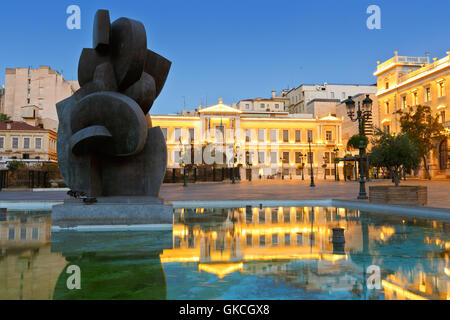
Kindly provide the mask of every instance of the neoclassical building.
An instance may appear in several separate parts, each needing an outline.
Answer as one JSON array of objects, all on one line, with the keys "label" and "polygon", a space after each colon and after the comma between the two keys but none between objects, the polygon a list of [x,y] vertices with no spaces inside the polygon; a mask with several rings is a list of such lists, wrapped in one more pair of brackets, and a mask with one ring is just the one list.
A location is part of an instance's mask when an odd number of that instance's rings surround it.
[{"label": "neoclassical building", "polygon": [[[188,163],[195,165],[205,164],[214,165],[222,165],[228,168],[239,167],[241,179],[248,179],[251,173],[252,179],[265,178],[272,178],[299,179],[302,175],[309,176],[309,148],[308,137],[311,138],[311,152],[314,174],[321,178],[325,175],[334,177],[334,160],[336,153],[332,150],[339,148],[342,156],[344,149],[342,139],[342,120],[330,115],[320,118],[316,118],[308,114],[296,115],[283,111],[261,111],[251,110],[247,111],[235,108],[225,104],[220,98],[218,104],[177,115],[152,115],[152,125],[161,127],[166,138],[168,153],[168,169],[179,168]],[[301,167],[302,163],[306,166],[302,171]],[[225,158],[221,164],[221,157]]]},{"label": "neoclassical building", "polygon": [[439,60],[435,57],[431,63],[428,57],[417,57],[399,56],[397,51],[394,57],[382,63],[378,62],[377,69],[374,74],[378,79],[377,83],[378,89],[376,94],[379,108],[379,120],[383,129],[392,133],[397,133],[401,130],[399,120],[399,115],[394,113],[399,110],[407,110],[408,106],[425,105],[430,106],[433,114],[439,116],[444,126],[447,138],[441,141],[436,141],[436,149],[430,156],[431,163],[430,172],[433,177],[450,177],[450,161],[448,147],[448,142],[450,135],[450,120],[448,108],[450,104],[450,50],[446,56]]}]

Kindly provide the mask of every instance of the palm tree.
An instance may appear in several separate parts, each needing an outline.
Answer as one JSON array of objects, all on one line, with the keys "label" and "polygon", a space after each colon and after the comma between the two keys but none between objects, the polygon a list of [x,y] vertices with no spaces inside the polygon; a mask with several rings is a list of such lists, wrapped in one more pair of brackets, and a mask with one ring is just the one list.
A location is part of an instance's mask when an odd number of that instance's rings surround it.
[{"label": "palm tree", "polygon": [[0,122],[3,122],[7,120],[10,120],[10,116],[7,115],[2,113],[0,115]]}]

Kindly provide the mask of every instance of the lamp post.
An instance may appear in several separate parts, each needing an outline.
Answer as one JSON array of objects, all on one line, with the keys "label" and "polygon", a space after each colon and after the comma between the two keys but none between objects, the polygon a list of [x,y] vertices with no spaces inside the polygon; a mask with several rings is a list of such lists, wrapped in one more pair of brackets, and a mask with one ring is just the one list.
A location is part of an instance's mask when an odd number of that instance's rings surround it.
[{"label": "lamp post", "polygon": [[313,158],[311,148],[311,144],[312,140],[310,135],[308,138],[309,150],[309,154],[310,168],[311,172],[310,177],[311,175],[311,180],[310,187],[315,187],[314,180],[313,170],[313,166],[312,161],[313,163]]},{"label": "lamp post", "polygon": [[181,152],[182,153],[182,157],[181,166],[183,169],[183,187],[187,187],[186,169],[186,164],[184,159],[186,155],[186,148],[182,141],[181,137],[179,138],[180,148],[183,148]]},{"label": "lamp post", "polygon": [[234,175],[235,168],[235,164],[237,161],[237,153],[240,148],[234,144],[233,149],[233,156],[232,171],[231,176],[232,180],[232,184],[235,184],[235,173]]},{"label": "lamp post", "polygon": [[340,181],[339,176],[338,166],[337,165],[339,161],[338,156],[339,148],[336,148],[332,150],[335,152],[334,162],[335,168],[335,181]]},{"label": "lamp post", "polygon": [[327,158],[324,154],[323,160],[324,162],[322,166],[324,170],[324,180],[326,180],[326,176],[327,164]]},{"label": "lamp post", "polygon": [[348,115],[352,122],[358,121],[359,129],[360,140],[359,149],[359,162],[360,188],[359,192],[358,199],[368,199],[365,188],[365,178],[363,172],[363,160],[365,153],[366,146],[365,143],[365,122],[370,119],[372,112],[372,101],[367,94],[366,97],[362,102],[362,108],[360,100],[358,103],[358,107],[355,118],[355,103],[350,96],[345,102],[346,106]]}]

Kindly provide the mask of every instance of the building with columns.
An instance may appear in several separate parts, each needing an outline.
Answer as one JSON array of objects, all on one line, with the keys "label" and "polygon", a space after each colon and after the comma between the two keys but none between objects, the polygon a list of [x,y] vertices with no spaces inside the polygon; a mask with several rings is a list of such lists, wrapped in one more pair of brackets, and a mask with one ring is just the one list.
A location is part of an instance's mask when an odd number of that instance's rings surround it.
[{"label": "building with columns", "polygon": [[445,129],[444,133],[447,137],[441,141],[436,141],[436,149],[429,155],[430,171],[432,177],[450,178],[450,156],[448,147],[450,134],[450,119],[448,110],[450,103],[450,50],[446,56],[441,59],[434,58],[432,63],[428,57],[416,57],[400,56],[395,51],[395,56],[381,64],[378,60],[377,70],[373,74],[378,78],[376,97],[378,101],[380,125],[386,131],[393,133],[399,133],[401,129],[399,121],[399,116],[395,111],[402,110],[408,110],[408,106],[425,105],[430,107],[434,116],[438,115]]},{"label": "building with columns", "polygon": [[[311,115],[295,115],[280,111],[244,111],[227,105],[220,99],[218,104],[180,115],[152,115],[152,125],[161,127],[167,141],[168,157],[168,169],[181,168],[184,164],[203,165],[219,165],[227,168],[239,167],[241,179],[248,179],[251,174],[252,179],[269,178],[299,179],[303,176],[309,176],[309,150],[308,137],[311,137],[311,152],[314,174],[321,178],[325,175],[334,176],[334,150],[337,146],[343,151],[342,132],[342,120],[330,115],[322,118],[315,118]],[[303,163],[305,167],[301,169]]]}]

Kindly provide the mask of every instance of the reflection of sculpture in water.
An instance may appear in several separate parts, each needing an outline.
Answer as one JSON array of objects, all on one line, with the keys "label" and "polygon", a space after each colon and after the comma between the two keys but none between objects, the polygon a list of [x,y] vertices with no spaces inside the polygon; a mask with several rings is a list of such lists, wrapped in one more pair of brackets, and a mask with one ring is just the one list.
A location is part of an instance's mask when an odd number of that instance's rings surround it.
[{"label": "reflection of sculpture in water", "polygon": [[120,18],[111,24],[108,10],[98,10],[95,17],[93,41],[93,49],[83,49],[78,65],[78,78],[81,88],[71,97],[58,103],[57,108],[59,121],[58,138],[58,160],[61,173],[66,183],[72,190],[84,193],[91,197],[110,196],[148,196],[157,197],[165,173],[167,158],[166,144],[160,127],[151,127],[151,116],[146,116],[163,87],[172,62],[147,49],[147,39],[145,29],[141,22],[126,18]]}]

